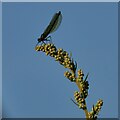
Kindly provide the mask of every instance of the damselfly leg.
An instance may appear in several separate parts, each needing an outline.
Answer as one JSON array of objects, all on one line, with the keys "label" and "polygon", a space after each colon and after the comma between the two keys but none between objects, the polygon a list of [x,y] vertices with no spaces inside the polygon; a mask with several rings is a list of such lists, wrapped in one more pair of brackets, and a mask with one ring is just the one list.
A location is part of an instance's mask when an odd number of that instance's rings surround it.
[{"label": "damselfly leg", "polygon": [[37,42],[36,46],[40,43],[40,45],[45,44],[47,44],[47,42],[52,44],[52,38],[53,37],[49,36],[47,38],[40,42],[38,41],[38,44]]},{"label": "damselfly leg", "polygon": [[46,41],[50,41],[48,42],[52,44],[52,37],[50,36],[49,35],[46,39]]}]

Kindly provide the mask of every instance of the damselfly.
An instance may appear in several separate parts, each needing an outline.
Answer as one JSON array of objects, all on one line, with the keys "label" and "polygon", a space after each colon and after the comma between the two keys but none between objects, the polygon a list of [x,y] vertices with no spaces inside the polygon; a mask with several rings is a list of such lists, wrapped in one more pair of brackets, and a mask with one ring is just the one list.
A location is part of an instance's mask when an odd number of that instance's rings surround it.
[{"label": "damselfly", "polygon": [[38,39],[38,42],[36,46],[40,43],[40,42],[45,43],[45,41],[51,41],[47,39],[52,37],[47,35],[49,35],[49,34],[56,31],[60,25],[60,24],[62,20],[62,15],[60,10],[57,14],[56,12],[53,17],[52,18],[52,19],[47,27],[43,33]]}]

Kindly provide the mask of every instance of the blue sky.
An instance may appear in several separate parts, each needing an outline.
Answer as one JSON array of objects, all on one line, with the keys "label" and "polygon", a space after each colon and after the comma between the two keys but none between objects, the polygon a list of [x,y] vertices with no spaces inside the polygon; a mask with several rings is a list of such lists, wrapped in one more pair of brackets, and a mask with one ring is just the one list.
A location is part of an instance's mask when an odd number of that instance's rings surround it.
[{"label": "blue sky", "polygon": [[90,84],[89,95],[87,99],[88,110],[91,110],[92,105],[96,103],[99,98],[104,99],[104,105],[99,115],[100,118],[113,118],[118,117],[118,12],[117,3],[3,3],[3,9],[2,23],[3,39],[2,44],[3,50],[2,54],[3,54],[3,96],[3,117],[8,117],[12,118],[16,117],[41,118],[84,118],[84,112],[76,107],[69,98],[73,98],[74,91],[78,90],[77,86],[73,83],[72,83],[64,77],[64,73],[67,69],[60,65],[52,58],[48,56],[41,52],[36,52],[34,48],[37,42],[37,38],[41,35],[44,30],[49,23],[54,13],[58,12],[59,10],[62,12],[63,18],[62,22],[59,28],[55,33],[51,34],[53,43],[59,48],[62,48],[70,53],[71,51],[75,61],[77,61],[78,65],[78,69],[82,69],[86,75],[89,71],[89,82]]}]

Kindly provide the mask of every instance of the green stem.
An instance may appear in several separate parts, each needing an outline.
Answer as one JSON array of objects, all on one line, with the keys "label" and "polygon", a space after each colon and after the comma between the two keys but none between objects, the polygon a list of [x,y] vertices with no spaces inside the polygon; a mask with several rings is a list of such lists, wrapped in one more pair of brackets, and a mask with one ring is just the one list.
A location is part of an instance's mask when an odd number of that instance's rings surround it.
[{"label": "green stem", "polygon": [[[87,107],[86,102],[85,100],[84,106],[85,104],[86,108],[84,111],[86,116],[86,120],[90,119],[89,118]],[[79,89],[79,90],[81,94],[81,89],[82,89],[78,81],[76,79],[76,83]]]}]

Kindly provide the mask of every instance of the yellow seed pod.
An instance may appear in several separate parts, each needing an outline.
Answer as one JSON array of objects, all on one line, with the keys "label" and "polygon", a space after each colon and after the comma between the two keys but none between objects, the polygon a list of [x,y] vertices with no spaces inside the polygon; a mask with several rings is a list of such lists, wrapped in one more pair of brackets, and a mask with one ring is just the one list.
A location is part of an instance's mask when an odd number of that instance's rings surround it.
[{"label": "yellow seed pod", "polygon": [[88,118],[91,118],[91,115],[89,111],[88,114]]},{"label": "yellow seed pod", "polygon": [[81,91],[84,92],[84,89],[81,84]]},{"label": "yellow seed pod", "polygon": [[71,76],[73,75],[68,71],[68,75]]},{"label": "yellow seed pod", "polygon": [[101,109],[101,106],[98,106],[98,109]]},{"label": "yellow seed pod", "polygon": [[68,64],[72,63],[71,62],[68,58],[65,58],[65,62]]},{"label": "yellow seed pod", "polygon": [[83,82],[83,77],[79,76],[78,77],[79,80],[82,84]]},{"label": "yellow seed pod", "polygon": [[50,50],[50,54],[53,54],[55,52],[51,51]]},{"label": "yellow seed pod", "polygon": [[42,44],[42,45],[45,49],[48,45],[49,44]]},{"label": "yellow seed pod", "polygon": [[99,99],[97,102],[98,105],[101,106],[103,105],[103,100]]},{"label": "yellow seed pod", "polygon": [[39,47],[40,48],[41,47],[37,46],[35,48],[36,51],[40,51]]},{"label": "yellow seed pod", "polygon": [[42,50],[40,51],[45,52],[45,49],[43,48],[40,49]]},{"label": "yellow seed pod", "polygon": [[70,69],[72,70],[73,69],[73,65],[68,64],[70,65]]},{"label": "yellow seed pod", "polygon": [[58,56],[60,53],[59,49],[57,52]]},{"label": "yellow seed pod", "polygon": [[83,108],[83,105],[81,104],[79,104],[79,108]]},{"label": "yellow seed pod", "polygon": [[50,56],[52,57],[56,56],[54,54],[54,52],[50,52]]},{"label": "yellow seed pod", "polygon": [[57,62],[59,60],[57,56],[55,59]]},{"label": "yellow seed pod", "polygon": [[78,75],[82,74],[81,73],[81,69],[78,70]]},{"label": "yellow seed pod", "polygon": [[74,93],[75,96],[79,94],[78,90],[77,92],[76,90]]},{"label": "yellow seed pod", "polygon": [[67,60],[65,59],[64,58],[64,62],[67,63]]},{"label": "yellow seed pod", "polygon": [[63,51],[62,54],[64,57],[68,54],[67,53],[66,51]]},{"label": "yellow seed pod", "polygon": [[50,46],[56,46],[54,44],[50,43]]},{"label": "yellow seed pod", "polygon": [[69,59],[68,58],[68,63],[71,64],[71,60]]},{"label": "yellow seed pod", "polygon": [[61,50],[60,55],[63,55],[63,51],[62,52]]},{"label": "yellow seed pod", "polygon": [[45,49],[49,47],[48,44],[45,44],[44,47]]},{"label": "yellow seed pod", "polygon": [[40,51],[45,51],[43,46],[40,46],[39,50],[40,48]]},{"label": "yellow seed pod", "polygon": [[47,55],[51,52],[47,51],[46,54]]},{"label": "yellow seed pod", "polygon": [[80,93],[77,91],[75,91],[74,96],[77,103],[79,103],[80,97]]},{"label": "yellow seed pod", "polygon": [[62,56],[59,56],[59,59],[62,59]]},{"label": "yellow seed pod", "polygon": [[64,50],[61,48],[58,49],[59,53],[60,52]]},{"label": "yellow seed pod", "polygon": [[52,49],[52,46],[49,46],[48,49]]},{"label": "yellow seed pod", "polygon": [[48,46],[52,46],[52,44],[48,43],[49,44],[45,44]]},{"label": "yellow seed pod", "polygon": [[68,66],[70,65],[66,63],[66,68],[71,68]]},{"label": "yellow seed pod", "polygon": [[65,68],[65,62],[62,62],[62,64]]},{"label": "yellow seed pod", "polygon": [[51,57],[54,57],[54,54],[50,54]]},{"label": "yellow seed pod", "polygon": [[66,57],[69,57],[69,55],[66,51]]},{"label": "yellow seed pod", "polygon": [[54,58],[57,58],[57,55],[55,55]]},{"label": "yellow seed pod", "polygon": [[64,59],[67,59],[69,57],[65,55],[64,54]]},{"label": "yellow seed pod", "polygon": [[50,46],[46,49],[50,51],[51,51],[51,47]]},{"label": "yellow seed pod", "polygon": [[81,102],[83,103],[85,101],[82,97]]},{"label": "yellow seed pod", "polygon": [[73,72],[72,74],[72,78],[75,78],[75,74]]},{"label": "yellow seed pod", "polygon": [[67,68],[65,63],[63,62],[62,65],[65,67],[63,68]]},{"label": "yellow seed pod", "polygon": [[78,71],[78,75],[80,76],[83,75],[83,72],[80,68]]},{"label": "yellow seed pod", "polygon": [[72,75],[69,75],[69,79],[73,80],[72,79]]},{"label": "yellow seed pod", "polygon": [[66,72],[68,71],[64,72],[64,76],[67,76],[68,72]]},{"label": "yellow seed pod", "polygon": [[55,48],[51,48],[51,51],[55,51]]},{"label": "yellow seed pod", "polygon": [[51,47],[50,45],[48,48],[48,49],[50,52],[52,48]]},{"label": "yellow seed pod", "polygon": [[73,82],[73,79],[71,78],[68,79],[72,82]]},{"label": "yellow seed pod", "polygon": [[70,59],[69,58],[64,56],[66,62],[68,62]]}]

